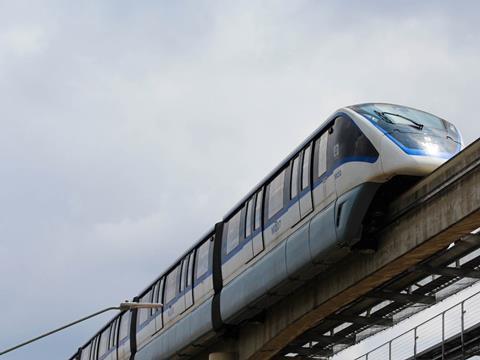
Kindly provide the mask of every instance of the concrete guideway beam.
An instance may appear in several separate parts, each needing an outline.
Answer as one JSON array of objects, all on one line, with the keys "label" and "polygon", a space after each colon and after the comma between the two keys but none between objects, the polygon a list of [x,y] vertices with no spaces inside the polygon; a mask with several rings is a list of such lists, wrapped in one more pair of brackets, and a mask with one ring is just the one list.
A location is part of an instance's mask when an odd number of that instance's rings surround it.
[{"label": "concrete guideway beam", "polygon": [[[236,340],[228,345],[229,351],[236,351],[238,360],[248,359],[252,360],[272,358],[292,341],[323,319],[335,313],[356,299],[363,296],[394,277],[410,269],[462,237],[468,235],[480,226],[480,141],[477,141],[402,196],[393,205],[393,213],[397,214],[392,223],[379,233],[379,250],[373,255],[352,254],[336,266],[303,286],[266,311],[265,320],[262,324],[247,324],[238,329]],[[222,343],[215,346],[222,349]],[[401,208],[409,208],[403,212]]]},{"label": "concrete guideway beam", "polygon": [[236,355],[235,353],[227,352],[217,352],[209,354],[209,360],[234,360],[236,359]]}]

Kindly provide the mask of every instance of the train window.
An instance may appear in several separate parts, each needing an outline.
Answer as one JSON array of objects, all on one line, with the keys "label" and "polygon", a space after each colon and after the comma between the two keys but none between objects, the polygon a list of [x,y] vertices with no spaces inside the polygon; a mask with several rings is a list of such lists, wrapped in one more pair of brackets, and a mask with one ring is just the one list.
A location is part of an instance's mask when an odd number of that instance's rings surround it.
[{"label": "train window", "polygon": [[302,184],[301,189],[303,190],[307,188],[309,186],[310,182],[310,167],[311,149],[311,145],[305,149],[303,154],[302,175]]},{"label": "train window", "polygon": [[[155,285],[153,297],[153,302],[156,303],[160,303],[162,298],[163,288],[164,278],[162,277]],[[152,314],[154,314],[162,309],[160,308],[155,308],[157,309],[152,309]]]},{"label": "train window", "polygon": [[253,198],[251,198],[247,203],[246,209],[245,232],[245,238],[249,237],[251,235],[252,231],[252,220],[253,202]]},{"label": "train window", "polygon": [[172,300],[174,299],[177,294],[178,289],[179,285],[178,278],[180,270],[180,263],[178,266],[167,275],[166,285],[165,296],[165,302],[163,303],[167,304]]},{"label": "train window", "polygon": [[[148,318],[151,312],[150,309],[139,309],[138,312],[138,322],[136,322],[140,325],[144,323]],[[152,302],[152,297],[153,289],[151,288],[148,292],[141,297],[139,301],[141,303],[147,303]]]},{"label": "train window", "polygon": [[111,322],[108,331],[107,345],[106,346],[107,350],[111,348],[111,344],[113,332],[113,322]]},{"label": "train window", "polygon": [[[152,289],[152,293],[151,302],[153,303],[157,303],[158,301],[158,297],[159,287],[160,281],[156,281]],[[149,315],[153,315],[155,313],[157,309],[151,309],[150,308]]]},{"label": "train window", "polygon": [[90,359],[92,360],[96,360],[98,357],[98,344],[99,336],[96,336],[93,341],[90,353]]},{"label": "train window", "polygon": [[180,292],[182,292],[186,287],[186,283],[188,275],[187,273],[188,267],[188,262],[189,258],[187,255],[182,262],[182,270],[180,282]]},{"label": "train window", "polygon": [[282,209],[284,204],[283,203],[284,184],[285,176],[285,169],[279,173],[270,183],[267,188],[268,200],[268,219],[270,219]]},{"label": "train window", "polygon": [[194,252],[191,252],[189,256],[188,267],[188,275],[186,281],[186,287],[188,288],[192,286],[193,267],[194,256]]},{"label": "train window", "polygon": [[99,357],[99,351],[100,335],[96,336],[92,353],[92,359],[98,359]]},{"label": "train window", "polygon": [[88,360],[90,355],[91,342],[87,346],[82,349],[80,360]]},{"label": "train window", "polygon": [[195,269],[196,279],[197,279],[204,275],[209,269],[210,254],[212,241],[211,242],[210,239],[206,241],[198,248],[197,247],[196,260],[196,265]]},{"label": "train window", "polygon": [[290,185],[291,183],[290,190],[290,199],[292,199],[297,196],[298,192],[298,179],[299,163],[300,159],[298,155],[294,160],[291,169],[291,180]]},{"label": "train window", "polygon": [[118,320],[118,318],[112,322],[110,332],[108,349],[110,349],[114,347],[116,347],[117,339]]},{"label": "train window", "polygon": [[326,172],[327,168],[327,160],[326,162],[327,155],[328,133],[329,132],[324,132],[319,139],[316,140],[315,145],[316,152],[317,170],[317,178],[320,178]]},{"label": "train window", "polygon": [[240,217],[241,211],[239,211],[228,221],[227,225],[226,244],[226,250],[227,254],[229,253],[239,245],[240,221]]},{"label": "train window", "polygon": [[344,116],[336,117],[335,123],[334,140],[334,151],[333,153],[335,162],[340,162],[346,158],[350,158],[356,160],[359,158],[371,158],[375,160],[378,156],[378,153],[372,144],[369,140],[352,120]]},{"label": "train window", "polygon": [[255,208],[254,227],[254,231],[260,228],[261,224],[262,206],[263,196],[263,189],[262,188],[256,195]]},{"label": "train window", "polygon": [[119,339],[122,340],[128,336],[130,324],[129,318],[130,320],[130,312],[125,312],[121,315],[120,320]]},{"label": "train window", "polygon": [[99,349],[99,358],[107,352],[108,348],[108,344],[110,327],[109,327],[103,331],[100,336]]}]

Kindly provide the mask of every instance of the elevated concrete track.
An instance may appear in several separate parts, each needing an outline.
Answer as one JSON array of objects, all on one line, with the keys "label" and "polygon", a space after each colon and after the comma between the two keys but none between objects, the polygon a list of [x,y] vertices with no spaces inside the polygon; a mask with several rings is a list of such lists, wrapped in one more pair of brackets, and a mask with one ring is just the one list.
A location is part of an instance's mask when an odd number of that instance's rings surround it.
[{"label": "elevated concrete track", "polygon": [[[478,140],[398,198],[389,208],[386,225],[378,234],[379,245],[377,251],[370,255],[353,253],[335,267],[306,283],[271,307],[260,317],[246,323],[200,354],[197,358],[205,359],[215,352],[221,358],[248,359],[269,359],[275,357],[281,358],[288,354],[302,358],[318,358],[330,356],[336,351],[352,344],[371,334],[408,316],[414,311],[411,305],[417,304],[428,306],[480,278],[479,236],[471,234],[480,226],[480,142]],[[465,278],[471,279],[467,281],[459,281]]]}]

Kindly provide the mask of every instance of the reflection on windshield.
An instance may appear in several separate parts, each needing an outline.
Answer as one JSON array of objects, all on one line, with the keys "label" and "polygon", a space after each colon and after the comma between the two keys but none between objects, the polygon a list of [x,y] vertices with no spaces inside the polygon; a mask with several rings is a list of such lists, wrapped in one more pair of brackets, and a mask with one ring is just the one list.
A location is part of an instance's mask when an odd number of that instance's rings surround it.
[{"label": "reflection on windshield", "polygon": [[[380,120],[394,124],[403,125],[408,125],[412,124],[412,121],[423,125],[427,128],[431,128],[445,130],[445,121],[431,114],[421,111],[403,106],[387,104],[365,104],[352,107],[355,111],[371,115],[369,120],[377,122]],[[379,116],[380,113],[384,116]],[[389,120],[385,120],[386,117]]]},{"label": "reflection on windshield", "polygon": [[[442,157],[447,154],[454,154],[458,152],[459,148],[459,144],[444,137],[421,134],[409,132],[395,132],[389,135],[399,143],[409,150],[408,153],[412,155],[429,155]],[[449,155],[444,157],[450,157]]]},{"label": "reflection on windshield", "polygon": [[444,157],[448,157],[460,151],[461,141],[460,135],[453,125],[431,114],[414,109],[402,106],[387,104],[364,104],[351,107],[352,109],[362,115],[375,125],[406,152],[412,155],[427,155]]},{"label": "reflection on windshield", "polygon": [[411,123],[406,125],[412,125],[420,130],[423,129],[424,125],[403,115],[395,113],[383,111],[384,112],[380,112],[376,111],[374,112],[389,120],[386,122],[395,123],[390,120],[390,118],[391,116],[400,118],[401,119],[406,120]]}]

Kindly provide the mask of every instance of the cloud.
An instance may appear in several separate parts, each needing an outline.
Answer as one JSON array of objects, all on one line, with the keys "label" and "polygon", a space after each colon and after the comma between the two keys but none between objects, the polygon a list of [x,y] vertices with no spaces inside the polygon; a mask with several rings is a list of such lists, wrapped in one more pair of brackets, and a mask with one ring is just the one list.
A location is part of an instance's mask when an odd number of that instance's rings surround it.
[{"label": "cloud", "polygon": [[41,52],[45,47],[43,30],[39,28],[27,26],[22,27],[20,25],[19,27],[8,29],[4,32],[0,38],[1,46],[6,53],[11,53],[14,55],[21,57],[30,56]]}]

